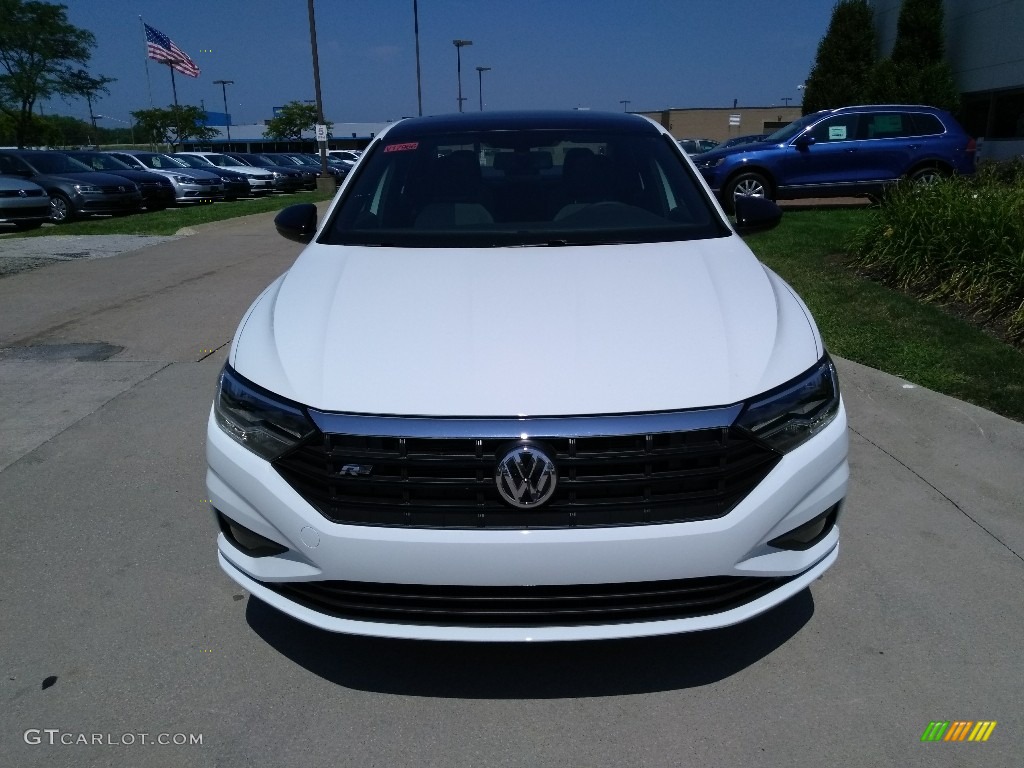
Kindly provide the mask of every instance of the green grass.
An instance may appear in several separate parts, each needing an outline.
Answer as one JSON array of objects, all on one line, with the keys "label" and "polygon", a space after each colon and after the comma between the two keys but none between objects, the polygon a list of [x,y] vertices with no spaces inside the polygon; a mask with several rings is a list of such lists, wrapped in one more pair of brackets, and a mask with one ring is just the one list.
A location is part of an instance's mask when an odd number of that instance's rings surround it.
[{"label": "green grass", "polygon": [[756,255],[789,282],[808,304],[832,353],[893,374],[914,382],[1024,422],[1024,353],[951,313],[859,275],[847,263],[847,254],[859,231],[867,227],[874,216],[873,210],[834,209],[786,213],[777,230],[747,238]]},{"label": "green grass", "polygon": [[122,217],[108,217],[73,222],[58,226],[45,226],[36,230],[8,235],[12,237],[29,237],[53,235],[106,235],[117,234],[140,235],[172,235],[183,228],[234,218],[251,214],[278,211],[292,204],[325,201],[330,197],[317,192],[304,192],[229,202],[169,208],[163,211],[145,212]]}]

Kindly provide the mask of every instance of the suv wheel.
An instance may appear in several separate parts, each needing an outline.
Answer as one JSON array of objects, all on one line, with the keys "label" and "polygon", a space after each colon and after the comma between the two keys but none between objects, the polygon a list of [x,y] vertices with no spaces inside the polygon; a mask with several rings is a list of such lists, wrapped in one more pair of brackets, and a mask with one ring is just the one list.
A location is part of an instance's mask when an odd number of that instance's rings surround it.
[{"label": "suv wheel", "polygon": [[744,172],[737,175],[730,180],[725,189],[724,202],[726,209],[730,214],[735,210],[735,198],[747,196],[758,197],[769,199],[772,197],[770,184],[764,176],[755,172]]},{"label": "suv wheel", "polygon": [[61,224],[71,221],[74,217],[74,212],[69,199],[62,193],[56,192],[51,195],[50,205],[51,209],[51,221],[56,224]]},{"label": "suv wheel", "polygon": [[909,181],[915,184],[928,185],[940,180],[945,176],[941,169],[933,166],[920,168],[912,172],[908,177]]}]

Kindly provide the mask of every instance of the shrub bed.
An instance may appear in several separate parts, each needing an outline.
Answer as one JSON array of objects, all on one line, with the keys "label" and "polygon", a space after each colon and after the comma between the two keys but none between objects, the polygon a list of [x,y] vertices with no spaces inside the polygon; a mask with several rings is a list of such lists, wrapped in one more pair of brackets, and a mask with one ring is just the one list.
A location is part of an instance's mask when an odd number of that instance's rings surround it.
[{"label": "shrub bed", "polygon": [[953,177],[930,185],[900,185],[891,191],[869,217],[869,223],[857,232],[852,242],[852,265],[877,280],[915,294],[927,301],[955,306],[995,329],[1016,346],[1024,346],[1024,163],[983,166],[974,178]]}]

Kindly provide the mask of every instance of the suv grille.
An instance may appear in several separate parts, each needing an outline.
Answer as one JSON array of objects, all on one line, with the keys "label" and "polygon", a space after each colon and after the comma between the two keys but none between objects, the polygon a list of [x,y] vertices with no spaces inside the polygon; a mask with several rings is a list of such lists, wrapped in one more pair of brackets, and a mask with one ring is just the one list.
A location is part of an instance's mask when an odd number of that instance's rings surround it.
[{"label": "suv grille", "polygon": [[444,626],[572,626],[690,618],[720,613],[745,605],[785,584],[788,578],[718,576],[665,581],[604,584],[524,586],[445,586],[367,583],[340,581],[264,583],[266,587],[314,611],[339,618],[379,622]]},{"label": "suv grille", "polygon": [[723,517],[769,473],[781,457],[734,426],[681,431],[602,436],[529,438],[557,465],[558,479],[554,494],[548,502],[526,510],[513,507],[502,500],[495,479],[498,462],[519,441],[501,437],[436,438],[317,433],[302,445],[272,463],[278,472],[304,498],[331,522],[383,526],[451,528],[555,528],[594,527],[694,521]]}]

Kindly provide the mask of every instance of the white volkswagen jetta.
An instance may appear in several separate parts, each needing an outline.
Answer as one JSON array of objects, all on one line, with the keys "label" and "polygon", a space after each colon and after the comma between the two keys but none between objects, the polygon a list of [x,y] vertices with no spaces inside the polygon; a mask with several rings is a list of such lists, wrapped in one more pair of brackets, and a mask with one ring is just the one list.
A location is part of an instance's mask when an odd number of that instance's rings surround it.
[{"label": "white volkswagen jetta", "polygon": [[377,137],[318,225],[314,205],[284,209],[275,222],[283,236],[310,243],[290,269],[258,296],[239,326],[218,385],[208,429],[208,486],[219,528],[219,564],[234,581],[284,613],[325,630],[386,637],[488,641],[544,641],[660,635],[725,626],[756,616],[806,588],[837,559],[840,515],[848,483],[846,419],[834,368],[807,308],[788,285],[754,257],[738,233],[774,227],[781,213],[770,200],[740,199],[732,226],[671,135],[640,115],[573,112],[466,114],[399,121]]}]

